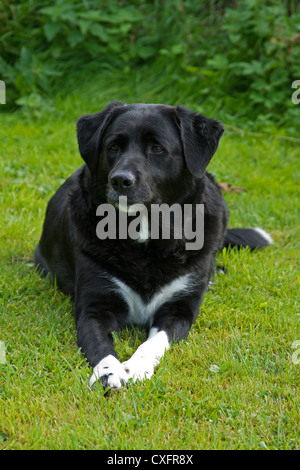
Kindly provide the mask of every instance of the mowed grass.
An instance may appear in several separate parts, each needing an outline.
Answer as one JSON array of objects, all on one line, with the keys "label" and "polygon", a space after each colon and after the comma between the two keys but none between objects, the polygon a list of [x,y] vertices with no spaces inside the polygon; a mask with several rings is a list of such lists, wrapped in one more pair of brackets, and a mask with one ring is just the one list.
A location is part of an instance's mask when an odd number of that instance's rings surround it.
[{"label": "mowed grass", "polygon": [[[179,102],[177,97],[170,102],[168,92],[160,91],[152,100],[148,92],[136,91],[130,94],[124,86],[118,96],[112,86],[101,96],[97,95],[92,104],[78,94],[56,104],[56,108],[40,121],[34,121],[21,114],[1,117],[0,184],[1,231],[0,236],[0,339],[6,346],[6,364],[0,364],[0,449],[299,449],[299,399],[300,367],[292,344],[300,339],[299,276],[299,144],[271,137],[240,136],[227,130],[219,149],[208,168],[221,181],[246,190],[225,194],[231,213],[230,226],[260,226],[269,232],[274,240],[274,246],[256,252],[230,250],[219,254],[217,261],[228,269],[227,273],[216,277],[214,284],[206,295],[197,320],[187,340],[176,345],[167,352],[151,380],[134,384],[105,396],[100,386],[90,389],[88,383],[91,371],[77,346],[71,301],[36,273],[32,261],[34,248],[39,240],[47,201],[66,177],[81,165],[75,134],[75,123],[80,114],[101,109],[109,100],[122,99],[129,101],[163,101],[171,104]],[[137,328],[128,328],[114,338],[121,361],[127,359],[146,337],[146,332]]]}]

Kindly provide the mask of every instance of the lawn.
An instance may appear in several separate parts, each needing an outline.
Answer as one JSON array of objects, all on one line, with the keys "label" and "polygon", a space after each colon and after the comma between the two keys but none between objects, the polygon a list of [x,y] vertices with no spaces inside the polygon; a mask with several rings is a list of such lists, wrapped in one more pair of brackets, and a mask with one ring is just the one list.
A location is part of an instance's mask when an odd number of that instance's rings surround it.
[{"label": "lawn", "polygon": [[[182,103],[181,96],[172,96],[170,88],[155,89],[128,81],[119,87],[107,77],[100,77],[92,87],[56,99],[35,118],[22,113],[2,114],[0,133],[0,219],[1,223],[0,240],[0,340],[5,343],[6,359],[0,366],[0,449],[300,449],[299,416],[299,390],[300,368],[294,342],[300,340],[299,269],[299,142],[278,138],[279,130],[265,135],[240,134],[228,126],[218,151],[208,168],[219,180],[241,189],[224,193],[231,212],[230,226],[259,226],[268,231],[274,239],[274,246],[256,252],[231,250],[219,253],[218,262],[227,268],[226,275],[219,275],[206,295],[197,320],[187,340],[176,345],[167,352],[151,380],[134,384],[105,396],[100,386],[90,389],[88,383],[91,371],[77,346],[71,301],[36,273],[32,261],[34,248],[39,239],[47,202],[57,188],[82,162],[78,153],[75,131],[76,119],[82,114],[102,109],[110,100],[180,103],[193,107],[193,98]],[[128,328],[114,338],[121,361],[126,360],[147,336],[143,329]],[[220,117],[211,110],[210,117]]]}]

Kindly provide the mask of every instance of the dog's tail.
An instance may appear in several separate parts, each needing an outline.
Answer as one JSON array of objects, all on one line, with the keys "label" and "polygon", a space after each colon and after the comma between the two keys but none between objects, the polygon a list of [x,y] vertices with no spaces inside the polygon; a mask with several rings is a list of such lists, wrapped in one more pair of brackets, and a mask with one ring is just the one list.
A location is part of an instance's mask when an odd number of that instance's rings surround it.
[{"label": "dog's tail", "polygon": [[238,248],[249,247],[252,251],[256,248],[266,247],[273,243],[271,236],[267,232],[260,228],[236,228],[234,229],[227,229],[224,242],[224,247],[240,247]]}]

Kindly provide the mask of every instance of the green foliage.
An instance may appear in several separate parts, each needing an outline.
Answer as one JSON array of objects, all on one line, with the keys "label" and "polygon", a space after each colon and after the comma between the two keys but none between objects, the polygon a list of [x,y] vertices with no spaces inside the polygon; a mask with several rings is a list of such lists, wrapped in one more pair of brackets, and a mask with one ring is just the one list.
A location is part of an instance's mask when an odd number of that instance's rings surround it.
[{"label": "green foliage", "polygon": [[5,0],[0,5],[1,28],[0,33],[0,78],[6,82],[10,102],[35,109],[43,106],[43,99],[50,97],[63,87],[72,87],[82,72],[89,76],[109,68],[119,71],[129,70],[140,65],[163,70],[168,77],[171,86],[180,87],[185,95],[190,88],[197,89],[195,106],[204,103],[216,112],[225,109],[228,116],[250,123],[257,122],[259,126],[274,123],[296,134],[300,124],[299,109],[291,101],[293,81],[300,78],[300,9],[295,0],[243,0],[239,1],[211,0],[200,2],[193,0],[168,0],[164,2],[145,0],[85,0],[25,1],[17,0],[13,3]]},{"label": "green foliage", "polygon": [[242,110],[241,115],[251,112],[265,119],[274,114],[279,117],[282,112],[287,111],[283,119],[285,125],[290,125],[293,118],[299,116],[299,112],[291,102],[291,85],[294,79],[300,77],[300,64],[298,59],[300,51],[300,12],[287,16],[285,7],[282,1],[263,2],[256,0],[238,2],[239,9],[227,9],[222,27],[224,37],[221,48],[209,63],[213,71],[216,84],[223,84],[225,95],[238,94]]},{"label": "green foliage", "polygon": [[[199,99],[212,105],[217,110],[224,108],[241,121],[258,119],[258,125],[276,121],[277,126],[285,125],[292,132],[298,132],[300,122],[298,109],[291,101],[291,83],[300,76],[300,63],[297,58],[300,54],[300,9],[293,6],[292,2],[251,0],[242,0],[229,7],[224,8],[221,14],[214,11],[216,23],[201,21],[197,23],[197,14],[193,21],[185,41],[175,45],[171,51],[164,51],[170,58],[176,56],[179,80],[190,85],[199,87]],[[191,9],[186,12],[192,17],[195,2],[187,2]]]},{"label": "green foliage", "polygon": [[[119,2],[114,1],[110,2],[87,0],[83,3],[73,0],[56,0],[55,2],[47,1],[30,0],[26,2],[18,1],[13,5],[6,1],[1,6],[4,28],[0,38],[1,74],[8,83],[14,85],[15,93],[14,97],[18,104],[39,104],[39,95],[51,95],[57,87],[56,83],[60,86],[66,75],[71,75],[88,64],[92,62],[95,68],[101,69],[106,64],[118,65],[130,57],[130,48],[127,52],[136,23],[142,21],[142,12],[135,8],[135,2],[128,2],[120,8]],[[146,54],[142,47],[138,54]]]}]

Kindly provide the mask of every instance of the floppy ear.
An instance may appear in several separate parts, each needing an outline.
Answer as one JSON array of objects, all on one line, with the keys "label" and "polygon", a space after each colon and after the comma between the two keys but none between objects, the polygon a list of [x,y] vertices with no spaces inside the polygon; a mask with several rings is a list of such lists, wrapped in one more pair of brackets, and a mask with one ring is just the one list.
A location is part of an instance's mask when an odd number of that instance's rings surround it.
[{"label": "floppy ear", "polygon": [[109,104],[103,111],[96,113],[82,116],[77,122],[77,135],[80,153],[83,159],[86,163],[90,171],[91,172],[95,171],[97,167],[101,143],[101,139],[106,128],[106,127],[111,120],[115,110],[118,108],[125,106],[125,104],[118,101],[116,101]]},{"label": "floppy ear", "polygon": [[191,111],[181,106],[177,106],[176,112],[179,123],[185,159],[187,167],[191,174],[199,178],[202,177],[209,162],[217,149],[219,141],[224,131],[223,126],[217,121]]}]

